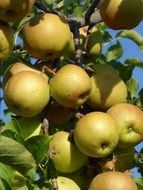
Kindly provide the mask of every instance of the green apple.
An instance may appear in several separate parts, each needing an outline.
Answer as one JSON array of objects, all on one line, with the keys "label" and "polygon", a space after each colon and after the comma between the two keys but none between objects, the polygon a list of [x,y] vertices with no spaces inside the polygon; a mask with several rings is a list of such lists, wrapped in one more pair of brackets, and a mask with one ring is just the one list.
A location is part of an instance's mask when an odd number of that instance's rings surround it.
[{"label": "green apple", "polygon": [[0,20],[8,22],[11,22],[19,20],[24,18],[31,10],[34,4],[35,0],[7,0],[9,1],[5,0],[1,0],[3,1],[0,1]]},{"label": "green apple", "polygon": [[136,146],[136,145],[142,141],[143,137],[143,112],[136,106],[132,104],[126,103],[121,103],[117,104],[108,109],[107,112],[113,118],[116,125],[116,127],[119,133],[119,141],[117,146],[120,148],[127,148]]},{"label": "green apple", "polygon": [[75,143],[79,150],[88,156],[98,158],[108,156],[113,151],[116,146],[118,142],[119,135],[117,129],[116,131],[116,126],[112,118],[109,114],[102,112],[90,112],[82,117],[76,124],[74,132],[74,137]]},{"label": "green apple", "polygon": [[58,190],[80,190],[79,186],[72,180],[66,177],[58,176],[57,180]]},{"label": "green apple", "polygon": [[107,172],[101,173],[96,176],[95,177],[91,182],[90,186],[89,186],[88,190],[114,190],[112,189],[117,190],[137,190],[137,187],[134,181],[131,177],[124,173],[116,171],[109,171]]},{"label": "green apple", "polygon": [[[14,33],[12,28],[10,24],[4,22],[0,22],[0,41],[1,39],[0,46],[0,61],[4,61],[5,60],[9,57],[12,52],[14,45]],[[1,15],[1,10],[0,13]]]},{"label": "green apple", "polygon": [[48,104],[50,96],[49,91],[49,87],[48,80],[46,80],[42,73],[38,73],[31,71],[21,71],[16,74],[9,79],[6,84],[4,88],[4,100],[9,110],[16,114],[20,116],[27,117],[31,117],[40,113],[45,107]]},{"label": "green apple", "polygon": [[58,70],[58,71],[51,79],[49,85],[50,83],[50,86],[51,96],[55,99],[57,103],[66,107],[73,108],[77,108],[84,104],[88,97],[90,93],[91,89],[91,83],[90,79],[88,75],[83,68],[80,67],[76,65],[71,64],[67,64]]},{"label": "green apple", "polygon": [[50,141],[49,150],[49,155],[53,162],[57,171],[65,173],[71,173],[78,170],[87,163],[87,161],[88,157],[78,150],[74,143],[70,142],[69,137],[69,133],[64,131],[60,131],[55,133]]},{"label": "green apple", "polygon": [[[109,68],[109,72],[107,68],[104,72],[104,68],[100,69],[97,67],[97,73],[96,70],[96,66],[95,69],[95,74],[92,75],[90,79],[92,84],[92,89],[87,101],[87,104],[93,108],[97,110],[101,110],[105,111],[112,106],[118,103],[124,102],[126,100],[127,96],[127,90],[126,86],[124,82],[118,75],[119,74],[115,74],[115,70],[113,73]],[[101,69],[101,72],[98,72],[100,71]],[[99,69],[99,71],[98,70]]]}]

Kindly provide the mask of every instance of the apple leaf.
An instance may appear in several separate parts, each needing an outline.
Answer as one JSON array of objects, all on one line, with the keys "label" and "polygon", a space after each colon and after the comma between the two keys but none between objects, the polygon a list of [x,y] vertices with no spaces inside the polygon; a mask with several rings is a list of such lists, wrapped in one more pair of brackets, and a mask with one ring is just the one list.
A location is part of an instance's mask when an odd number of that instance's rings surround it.
[{"label": "apple leaf", "polygon": [[15,173],[15,170],[9,166],[2,163],[0,163],[0,178],[3,178],[9,185]]},{"label": "apple leaf", "polygon": [[141,178],[137,178],[135,179],[136,185],[137,183],[138,190],[142,190],[143,188],[143,177],[139,177]]},{"label": "apple leaf", "polygon": [[138,47],[139,47],[142,52],[143,52],[143,38],[139,33],[134,30],[124,30],[122,31],[118,33],[117,33],[116,37],[120,37],[129,39],[133,41],[135,42],[133,43],[136,43]]},{"label": "apple leaf", "polygon": [[122,55],[123,54],[123,50],[122,46],[118,40],[117,43],[113,45],[110,46],[107,51],[106,56],[106,60],[108,61],[115,60],[119,59]]},{"label": "apple leaf", "polygon": [[49,141],[49,136],[47,135],[42,135],[44,136],[37,135],[39,136],[34,136],[30,138],[24,142],[25,147],[30,151],[36,161],[37,165],[38,164],[44,159],[47,159],[48,155]]},{"label": "apple leaf", "polygon": [[143,106],[143,87],[139,92],[140,104],[141,102],[142,108]]},{"label": "apple leaf", "polygon": [[4,127],[6,129],[8,129],[19,134],[21,134],[21,132],[20,127],[16,118],[12,118],[9,122],[8,121]]},{"label": "apple leaf", "polygon": [[34,159],[32,155],[23,145],[12,139],[4,136],[0,135],[0,162],[10,166],[18,171],[25,176],[28,176],[32,178],[34,177],[36,168],[36,164]]},{"label": "apple leaf", "polygon": [[22,136],[15,132],[11,130],[7,129],[3,131],[2,130],[1,135],[2,135],[6,137],[8,137],[12,139],[18,141],[16,142],[23,143],[24,142],[24,138],[23,140]]},{"label": "apple leaf", "polygon": [[125,60],[124,64],[127,65],[132,65],[137,66],[143,68],[143,61],[141,59],[137,58],[133,57],[135,58],[129,58]]},{"label": "apple leaf", "polygon": [[138,81],[132,78],[128,80],[126,84],[127,86],[128,93],[131,98],[133,98],[136,94],[138,90],[139,86]]},{"label": "apple leaf", "polygon": [[1,178],[0,179],[0,189],[3,190],[13,190],[10,186],[5,179]]}]

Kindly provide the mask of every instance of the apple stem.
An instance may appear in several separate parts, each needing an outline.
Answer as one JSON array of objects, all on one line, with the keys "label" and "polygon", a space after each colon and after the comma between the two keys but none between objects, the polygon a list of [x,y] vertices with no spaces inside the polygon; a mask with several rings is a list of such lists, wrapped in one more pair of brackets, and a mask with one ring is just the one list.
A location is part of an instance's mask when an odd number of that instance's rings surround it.
[{"label": "apple stem", "polygon": [[50,133],[49,132],[49,122],[47,118],[44,118],[42,124],[40,134],[43,135]]}]

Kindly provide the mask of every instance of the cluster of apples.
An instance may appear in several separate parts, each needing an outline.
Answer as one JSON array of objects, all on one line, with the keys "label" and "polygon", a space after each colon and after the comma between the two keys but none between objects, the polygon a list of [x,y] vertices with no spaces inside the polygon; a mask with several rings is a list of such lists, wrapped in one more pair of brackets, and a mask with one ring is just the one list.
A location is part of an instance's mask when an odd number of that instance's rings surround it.
[{"label": "cluster of apples", "polygon": [[[90,75],[82,68],[76,65],[66,63],[52,77],[47,75],[30,64],[17,62],[10,67],[5,74],[3,81],[4,100],[10,111],[22,118],[19,119],[25,139],[39,134],[41,126],[41,117],[38,115],[43,113],[48,119],[51,132],[50,144],[48,153],[56,168],[59,173],[57,180],[60,190],[68,189],[69,190],[78,190],[81,188],[71,179],[67,178],[70,174],[74,174],[87,165],[90,158],[97,159],[102,166],[104,172],[99,174],[88,182],[88,190],[112,190],[118,186],[118,190],[126,189],[127,190],[138,190],[133,180],[123,172],[132,167],[134,154],[134,147],[142,141],[143,131],[143,112],[136,106],[126,102],[127,94],[127,90],[126,85],[115,69],[106,64],[94,64],[94,72]],[[71,58],[75,51],[73,43],[73,37],[68,23],[64,18],[54,14],[48,13],[40,13],[33,16],[24,26],[22,35],[24,46],[32,57],[43,60],[53,61],[63,56]],[[140,0],[136,0],[136,3],[125,0],[101,0],[99,6],[100,12],[104,22],[110,27],[114,29],[126,28],[129,29],[134,27],[138,24],[142,18],[143,11],[143,2]],[[12,1],[9,5],[3,0],[0,4],[0,28],[4,36],[5,41],[2,53],[0,51],[0,60],[3,61],[11,54],[13,47],[14,36],[9,22],[13,22],[24,17],[32,8],[35,0]],[[88,36],[86,28],[80,30],[81,49],[86,51],[89,57],[96,57],[101,53],[102,47],[102,36],[99,31],[95,27]],[[79,111],[83,114],[78,121],[72,120]],[[126,17],[127,12],[122,7],[129,7],[133,12],[129,13],[131,17]],[[116,158],[115,166],[109,166],[114,154]],[[71,124],[74,131],[72,137],[70,131]],[[25,124],[28,132],[31,127],[31,132],[27,135]],[[128,166],[127,162],[130,158],[131,163]],[[118,171],[107,171],[114,169]],[[134,15],[134,11],[139,14]]]}]

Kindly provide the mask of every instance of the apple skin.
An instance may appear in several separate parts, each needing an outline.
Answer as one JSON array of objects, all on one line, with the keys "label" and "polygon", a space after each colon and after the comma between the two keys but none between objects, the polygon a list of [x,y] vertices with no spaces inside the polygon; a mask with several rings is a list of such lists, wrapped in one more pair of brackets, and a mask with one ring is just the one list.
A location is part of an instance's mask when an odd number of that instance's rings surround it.
[{"label": "apple skin", "polygon": [[[3,89],[4,87],[7,82],[11,77],[19,72],[24,71],[32,71],[37,73],[41,73],[41,71],[36,68],[32,65],[27,63],[19,62],[17,62],[11,65],[10,66],[6,71],[4,74],[3,80],[2,84],[3,82]],[[46,74],[45,77],[46,79]],[[44,73],[43,74],[44,76]],[[48,80],[48,77],[47,78]]]},{"label": "apple skin", "polygon": [[52,60],[60,58],[64,53],[68,47],[72,36],[71,37],[71,32],[68,23],[62,18],[61,18],[57,15],[49,13],[42,13],[36,15],[27,23],[25,25],[23,29],[23,35],[24,45],[25,47],[33,57],[44,60]]},{"label": "apple skin", "polygon": [[102,49],[103,37],[100,31],[95,27],[93,27],[90,34],[87,36],[86,49],[86,50],[88,57],[89,57],[93,58],[91,59],[96,58],[100,55],[101,55]]},{"label": "apple skin", "polygon": [[0,20],[7,22],[12,22],[22,19],[31,11],[32,7],[34,4],[35,0],[7,0],[9,1],[5,0],[1,0],[3,1],[0,1]]},{"label": "apple skin", "polygon": [[[115,104],[124,102],[126,100],[127,96],[127,89],[125,84],[123,80],[116,74],[109,69],[105,74],[104,67],[102,70],[100,69],[96,71],[96,66],[95,68],[95,74],[92,75],[94,76],[91,76],[92,89],[87,101],[87,104],[96,110],[100,110],[105,111]],[[102,72],[99,72],[100,71]]]},{"label": "apple skin", "polygon": [[50,96],[48,80],[45,79],[42,73],[36,73],[32,71],[21,71],[16,74],[9,79],[4,88],[4,100],[9,110],[16,114],[20,116],[27,117],[31,117],[41,112],[45,107],[48,104]]},{"label": "apple skin", "polygon": [[14,33],[12,28],[10,24],[3,22],[0,21],[0,37],[1,41],[0,46],[0,61],[4,61],[5,60],[9,57],[12,52],[14,44]]},{"label": "apple skin", "polygon": [[73,108],[77,108],[85,103],[90,93],[91,89],[91,82],[89,77],[87,73],[80,67],[76,65],[70,64],[68,64],[59,69],[55,76],[53,76],[50,80],[50,87],[51,95],[55,100],[58,103],[66,107]]},{"label": "apple skin", "polygon": [[117,190],[137,190],[137,187],[135,183],[131,177],[130,177],[126,174],[121,172],[115,171],[107,171],[109,172],[104,172],[99,174],[92,180],[88,190],[114,190],[112,189]]},{"label": "apple skin", "polygon": [[73,143],[68,140],[69,136],[69,133],[64,131],[59,131],[54,134],[50,141],[49,150],[49,154],[54,164],[57,171],[64,173],[70,173],[74,172],[78,170],[87,163],[87,161],[88,157],[78,150],[74,143]]},{"label": "apple skin", "polygon": [[143,112],[136,106],[132,104],[126,103],[120,103],[113,106],[107,110],[107,113],[111,115],[112,119],[113,118],[116,125],[116,127],[119,132],[119,139],[117,147],[122,148],[127,148],[136,146],[136,145],[142,141],[143,133]]},{"label": "apple skin", "polygon": [[[137,1],[131,0],[101,0],[99,4],[99,9],[101,16],[102,20],[104,21],[106,25],[112,29],[118,30],[119,29],[132,29],[138,25],[141,21],[143,17],[143,1],[141,0],[135,0]],[[134,16],[135,15],[137,16]]]},{"label": "apple skin", "polygon": [[75,143],[79,150],[88,156],[97,158],[104,157],[110,155],[116,146],[118,142],[119,135],[113,120],[111,116],[109,114],[102,112],[90,112],[82,117],[76,124],[74,132],[74,137]]},{"label": "apple skin", "polygon": [[58,190],[80,190],[79,186],[72,180],[66,177],[60,176],[57,177]]}]

